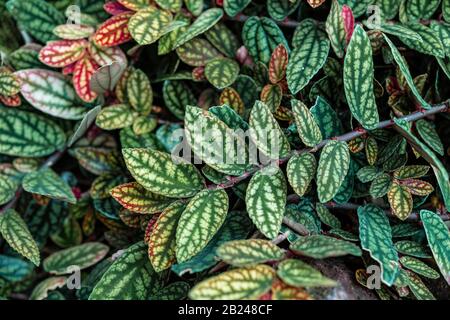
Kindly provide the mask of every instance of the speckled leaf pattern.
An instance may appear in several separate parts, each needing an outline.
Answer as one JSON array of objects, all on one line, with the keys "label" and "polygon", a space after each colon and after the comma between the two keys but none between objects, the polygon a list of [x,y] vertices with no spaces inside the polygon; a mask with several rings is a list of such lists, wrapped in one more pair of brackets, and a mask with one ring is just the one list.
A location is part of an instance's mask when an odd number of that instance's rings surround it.
[{"label": "speckled leaf pattern", "polygon": [[279,108],[282,101],[283,95],[281,86],[278,84],[268,84],[262,89],[260,98],[262,102],[264,102],[274,114]]},{"label": "speckled leaf pattern", "polygon": [[433,124],[427,120],[421,119],[416,122],[416,129],[423,141],[429,146],[436,152],[442,156],[444,155],[444,147],[442,142]]},{"label": "speckled leaf pattern", "polygon": [[86,38],[87,38],[92,35],[95,31],[94,27],[87,25],[66,24],[62,24],[62,25],[57,26],[53,29],[53,33],[58,37],[65,40],[80,40]]},{"label": "speckled leaf pattern", "polygon": [[149,80],[145,73],[140,70],[134,70],[130,76],[127,81],[127,95],[129,102],[134,109],[141,114],[146,115],[150,113],[152,107],[153,101],[153,93],[151,85]]},{"label": "speckled leaf pattern", "polygon": [[434,187],[428,182],[422,180],[414,179],[405,179],[400,181],[399,181],[402,186],[405,186],[412,195],[422,196],[426,196],[430,194],[434,191]]},{"label": "speckled leaf pattern", "polygon": [[194,195],[203,188],[203,179],[194,165],[186,162],[182,159],[160,151],[149,149],[131,149],[127,148],[122,150],[125,162],[128,169],[138,183],[148,190],[154,193],[165,196],[178,198],[189,197]]},{"label": "speckled leaf pattern", "polygon": [[313,115],[316,122],[318,124],[324,139],[328,139],[339,135],[343,133],[343,128],[339,118],[337,114],[333,108],[329,104],[326,100],[319,96],[316,100],[315,105],[309,110]]},{"label": "speckled leaf pattern", "polygon": [[400,257],[400,261],[403,267],[408,269],[418,274],[431,279],[437,279],[440,277],[439,273],[422,261],[412,257],[406,256]]},{"label": "speckled leaf pattern", "polygon": [[410,271],[406,271],[408,280],[407,282],[408,286],[411,290],[415,297],[419,300],[435,300],[435,298],[433,295],[422,281],[419,276]]},{"label": "speckled leaf pattern", "polygon": [[0,71],[0,95],[7,96],[12,96],[17,94],[20,90],[20,84],[18,78],[13,74],[9,72]]},{"label": "speckled leaf pattern", "polygon": [[450,23],[450,1],[448,0],[442,0],[442,8],[443,18],[444,18],[446,22]]},{"label": "speckled leaf pattern", "polygon": [[442,0],[408,0],[406,7],[406,12],[410,20],[428,19],[431,18],[439,6]]},{"label": "speckled leaf pattern", "polygon": [[3,174],[0,174],[0,205],[3,205],[9,202],[14,196],[18,187],[18,183],[15,180],[8,176]]},{"label": "speckled leaf pattern", "polygon": [[418,23],[409,23],[405,26],[418,34],[422,38],[419,40],[408,37],[399,37],[402,42],[408,47],[419,52],[426,54],[435,56],[441,58],[445,58],[445,50],[437,32],[429,27]]},{"label": "speckled leaf pattern", "polygon": [[89,43],[83,39],[81,40],[72,41],[68,40],[62,40],[52,41],[46,44],[46,46],[41,49],[39,53],[39,60],[43,63],[49,66],[56,68],[62,68],[74,63],[83,57],[86,53],[85,49]]},{"label": "speckled leaf pattern", "polygon": [[136,182],[132,182],[116,186],[110,192],[111,196],[118,202],[126,209],[136,213],[147,214],[152,214],[157,213],[162,211],[174,201],[173,199],[169,198],[159,195],[153,193],[147,190]]},{"label": "speckled leaf pattern", "polygon": [[128,24],[130,20],[134,13],[130,12],[125,12],[120,14],[113,16],[100,25],[97,30],[93,38],[96,44],[102,47],[111,47],[116,46],[129,41],[133,38],[132,37],[128,28]]},{"label": "speckled leaf pattern", "polygon": [[282,262],[278,265],[277,275],[287,284],[293,286],[302,288],[315,287],[333,287],[337,285],[337,282],[323,275],[317,270],[304,262],[300,260],[291,259],[287,259]]},{"label": "speckled leaf pattern", "polygon": [[283,172],[277,167],[270,166],[257,172],[251,179],[246,192],[246,206],[250,217],[258,229],[269,239],[274,239],[279,233],[286,203],[287,189],[286,181]]},{"label": "speckled leaf pattern", "polygon": [[162,289],[150,298],[150,300],[158,300],[156,301],[166,300],[170,301],[171,300],[181,300],[186,298],[190,289],[190,287],[189,283],[181,281],[177,281],[179,282],[174,282],[170,284],[166,287]]},{"label": "speckled leaf pattern", "polygon": [[47,197],[71,203],[76,203],[76,199],[69,185],[60,177],[52,170],[47,168],[42,170],[36,171],[29,173],[24,177],[22,185],[25,191],[35,194],[41,195]]},{"label": "speckled leaf pattern", "polygon": [[217,256],[226,263],[238,267],[245,267],[271,261],[277,261],[284,257],[284,251],[271,242],[266,240],[256,239],[249,239],[247,240],[237,240],[228,242],[220,246],[217,251]]},{"label": "speckled leaf pattern", "polygon": [[40,69],[29,69],[20,71],[15,73],[20,79],[21,83],[21,93],[30,104],[37,109],[52,116],[64,119],[73,120],[83,119],[84,113],[88,111],[86,107],[77,106],[76,95],[74,88],[64,76],[56,72]]},{"label": "speckled leaf pattern", "polygon": [[190,40],[207,31],[212,27],[222,18],[223,14],[223,10],[219,8],[212,8],[203,12],[189,27],[186,32],[180,35],[175,44],[175,48],[180,46],[184,44]]},{"label": "speckled leaf pattern", "polygon": [[404,59],[396,47],[389,38],[385,35],[384,37],[390,48],[393,56],[403,75],[408,85],[415,97],[419,102],[425,109],[430,109],[430,104],[423,99],[414,82],[414,80]]},{"label": "speckled leaf pattern", "polygon": [[279,159],[287,156],[290,151],[290,146],[288,141],[280,126],[266,105],[260,101],[256,101],[251,111],[249,123],[251,129],[250,132],[250,136],[260,151],[271,159]]},{"label": "speckled leaf pattern", "polygon": [[50,273],[58,275],[66,274],[70,274],[74,271],[70,267],[76,266],[82,270],[91,267],[103,259],[109,251],[109,247],[99,242],[89,242],[56,252],[47,257],[43,262],[43,266],[44,270]]},{"label": "speckled leaf pattern", "polygon": [[162,287],[163,281],[160,275],[154,271],[148,258],[147,249],[147,245],[143,242],[138,242],[125,250],[112,264],[97,283],[89,297],[89,300],[146,300],[150,294],[157,292]]},{"label": "speckled leaf pattern", "polygon": [[213,277],[209,278],[198,284],[190,291],[189,296],[193,300],[229,300],[246,299],[248,300],[257,299],[269,290],[275,277],[275,270],[266,265],[259,265],[247,268],[234,269]]},{"label": "speckled leaf pattern", "polygon": [[335,141],[330,141],[323,149],[320,158],[316,177],[318,190],[317,190],[320,202],[324,203],[332,199],[336,195],[344,180],[344,179],[348,172],[350,163],[350,156],[348,147],[345,142]]},{"label": "speckled leaf pattern", "polygon": [[279,44],[283,44],[287,48],[289,48],[287,41],[277,24],[272,20],[266,17],[259,18],[259,17],[252,16],[246,21],[242,30],[242,38],[245,45],[255,62],[260,61],[265,64],[269,63],[273,51]]},{"label": "speckled leaf pattern", "polygon": [[393,19],[398,13],[401,2],[402,1],[394,0],[376,0],[374,4],[379,6],[383,15],[386,19]]},{"label": "speckled leaf pattern", "polygon": [[450,233],[447,226],[437,214],[433,212],[426,210],[421,210],[420,213],[421,220],[423,224],[431,251],[436,262],[445,280],[450,284]]},{"label": "speckled leaf pattern", "polygon": [[390,175],[386,173],[378,175],[373,181],[372,181],[369,192],[372,197],[375,198],[380,198],[386,195],[388,192],[390,188],[392,181],[392,179]]},{"label": "speckled leaf pattern", "polygon": [[63,147],[66,139],[64,131],[54,122],[37,114],[33,113],[2,108],[0,111],[0,153],[12,156],[31,157],[38,157],[50,155],[57,150]]},{"label": "speckled leaf pattern", "polygon": [[298,7],[301,1],[299,0],[267,0],[267,9],[270,16],[276,21],[281,21],[294,12]]},{"label": "speckled leaf pattern", "polygon": [[149,238],[149,250],[148,252],[150,260],[155,271],[158,272],[165,270],[171,267],[174,262],[176,262],[176,238],[177,226],[181,216],[186,207],[184,203],[180,201],[176,201],[162,212],[154,226]]},{"label": "speckled leaf pattern", "polygon": [[399,272],[399,258],[393,243],[391,229],[388,218],[386,216],[384,211],[378,207],[370,204],[358,209],[359,227],[361,246],[370,253],[371,257],[380,263],[382,270],[382,281],[389,286],[393,284]]},{"label": "speckled leaf pattern", "polygon": [[295,155],[289,160],[286,171],[288,180],[290,184],[294,190],[299,196],[303,196],[307,190],[316,172],[317,164],[316,160],[313,154],[309,153],[305,153],[300,155]]},{"label": "speckled leaf pattern", "polygon": [[427,174],[430,168],[429,166],[425,165],[407,165],[409,166],[404,166],[394,172],[394,177],[397,179],[401,179],[418,178],[422,177]]},{"label": "speckled leaf pattern", "polygon": [[211,43],[204,39],[200,38],[194,38],[176,49],[179,58],[185,63],[191,66],[198,67],[204,66],[210,61],[220,56],[219,51],[213,47]]},{"label": "speckled leaf pattern", "polygon": [[148,7],[140,10],[130,18],[128,25],[129,31],[134,40],[140,45],[148,45],[153,43],[157,41],[164,33],[164,29],[170,24],[172,20],[172,16],[170,12],[163,10],[157,8],[152,6]]},{"label": "speckled leaf pattern", "polygon": [[404,255],[407,255],[419,258],[430,258],[432,257],[428,250],[425,247],[418,243],[413,241],[406,240],[402,240],[395,243],[396,250],[400,253]]},{"label": "speckled leaf pattern", "polygon": [[0,215],[0,234],[13,249],[32,262],[38,267],[40,263],[40,254],[39,249],[29,230],[27,225],[20,215],[11,208]]},{"label": "speckled leaf pattern", "polygon": [[243,115],[245,108],[244,101],[243,103],[242,99],[237,91],[231,87],[226,87],[222,92],[219,99],[220,100],[220,104],[229,106],[231,108],[239,115]]},{"label": "speckled leaf pattern", "polygon": [[244,139],[222,121],[213,115],[197,107],[187,106],[185,120],[185,131],[187,140],[191,146],[196,156],[215,169],[220,172],[231,175],[241,175],[249,168],[245,143]]},{"label": "speckled leaf pattern", "polygon": [[84,56],[81,60],[77,61],[74,67],[72,81],[76,92],[78,96],[85,102],[89,103],[94,101],[98,96],[96,92],[92,90],[90,85],[92,77],[99,66],[95,62],[94,60],[87,56]]},{"label": "speckled leaf pattern", "polygon": [[351,9],[353,12],[355,17],[358,17],[365,13],[369,5],[375,2],[375,0],[338,0],[338,2],[342,5],[348,5]]},{"label": "speckled leaf pattern", "polygon": [[302,255],[316,259],[322,259],[332,257],[337,257],[347,255],[361,256],[362,254],[361,249],[356,245],[350,242],[322,235],[312,235],[310,236],[302,237],[297,240],[290,245],[291,250]]},{"label": "speckled leaf pattern", "polygon": [[288,53],[286,49],[283,44],[279,44],[272,53],[271,58],[269,64],[269,78],[272,83],[275,84],[279,82],[285,78],[288,61]]},{"label": "speckled leaf pattern", "polygon": [[238,49],[240,44],[239,40],[235,34],[223,23],[218,23],[216,24],[205,33],[205,35],[209,42],[214,45],[217,49],[225,55],[231,58],[234,58]]},{"label": "speckled leaf pattern", "polygon": [[398,182],[394,181],[391,186],[388,192],[388,198],[393,214],[401,220],[405,220],[410,214],[412,210],[413,205],[412,196],[408,188],[404,186],[399,184]]},{"label": "speckled leaf pattern", "polygon": [[236,79],[239,73],[239,64],[235,61],[231,59],[227,58],[217,58],[207,63],[205,67],[205,75],[207,80],[214,86],[218,89],[223,89],[232,85]]},{"label": "speckled leaf pattern", "polygon": [[194,95],[189,87],[185,82],[181,81],[171,81],[169,80],[164,82],[163,91],[163,95],[164,101],[168,109],[179,119],[184,120],[185,108],[188,105],[193,105],[196,103],[196,99]]},{"label": "speckled leaf pattern", "polygon": [[66,19],[62,12],[58,11],[53,5],[48,2],[39,0],[31,0],[27,1],[19,0],[12,0],[7,2],[6,7],[11,14],[22,26],[26,30],[34,37],[41,42],[45,42],[56,38],[52,31],[55,27],[64,23]]},{"label": "speckled leaf pattern", "polygon": [[341,227],[341,223],[337,217],[332,214],[331,213],[328,209],[327,207],[320,203],[316,203],[316,212],[319,218],[322,222],[323,223],[334,229],[340,229]]},{"label": "speckled leaf pattern", "polygon": [[182,214],[177,227],[176,234],[176,257],[179,262],[185,262],[203,250],[218,231],[224,222],[228,211],[229,201],[227,193],[223,190],[204,190],[198,193],[190,202]]},{"label": "speckled leaf pattern", "polygon": [[251,0],[224,0],[223,4],[226,14],[231,17],[234,17],[248,6],[251,2]]},{"label": "speckled leaf pattern", "polygon": [[327,59],[330,47],[330,42],[327,37],[325,32],[320,29],[312,19],[307,19],[302,21],[298,28],[295,36],[294,37],[302,40],[299,44],[295,46],[289,57],[289,62],[287,68],[287,80],[290,91],[294,94],[296,94],[307,85],[314,76],[322,67]]},{"label": "speckled leaf pattern", "polygon": [[358,25],[355,29],[347,50],[344,66],[344,87],[347,100],[352,114],[365,129],[375,129],[379,121],[379,117],[375,98],[373,85],[374,69],[372,55],[372,50],[368,36],[362,27]]},{"label": "speckled leaf pattern", "polygon": [[320,143],[322,139],[322,135],[319,127],[310,111],[304,103],[298,100],[291,100],[292,109],[297,127],[297,130],[302,141],[306,146],[313,147]]},{"label": "speckled leaf pattern", "polygon": [[338,58],[343,58],[345,54],[346,42],[346,34],[343,17],[341,14],[341,6],[337,0],[332,0],[331,10],[330,11],[325,25],[326,31],[330,40],[331,46],[335,53]]},{"label": "speckled leaf pattern", "polygon": [[133,123],[136,118],[136,115],[131,109],[128,105],[122,104],[112,105],[105,108],[100,111],[96,118],[96,125],[105,130],[114,130],[123,128],[129,126]]}]

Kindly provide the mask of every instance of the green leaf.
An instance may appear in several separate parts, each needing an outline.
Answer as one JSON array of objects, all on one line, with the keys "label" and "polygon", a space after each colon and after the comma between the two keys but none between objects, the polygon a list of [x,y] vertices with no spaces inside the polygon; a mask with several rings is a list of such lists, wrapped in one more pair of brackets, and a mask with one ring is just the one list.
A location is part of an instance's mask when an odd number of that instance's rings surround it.
[{"label": "green leaf", "polygon": [[222,121],[210,113],[203,110],[197,107],[187,106],[185,120],[185,129],[186,137],[196,156],[216,170],[223,173],[237,176],[243,174],[249,167],[246,147],[244,138],[234,130],[230,128]]},{"label": "green leaf", "polygon": [[245,9],[251,2],[251,0],[224,0],[223,5],[225,11],[228,16],[233,17],[234,17],[239,13]]},{"label": "green leaf", "polygon": [[20,215],[12,209],[9,209],[0,216],[0,233],[2,236],[11,247],[23,256],[32,262],[38,267],[40,263],[40,254],[39,249],[29,230],[27,225]]},{"label": "green leaf", "polygon": [[24,177],[22,185],[25,191],[35,194],[38,194],[47,197],[71,203],[76,203],[76,199],[72,191],[70,186],[57,174],[52,170],[47,168],[41,170],[29,173]]},{"label": "green leaf", "polygon": [[210,61],[216,58],[220,55],[219,51],[214,48],[207,40],[200,38],[194,38],[183,45],[178,47],[176,51],[179,58],[185,63],[191,66],[198,67],[204,66]]},{"label": "green leaf", "polygon": [[426,54],[435,56],[441,58],[445,58],[445,50],[443,44],[439,38],[439,34],[434,30],[430,28],[419,23],[408,23],[406,26],[410,29],[418,34],[421,38],[420,40],[409,38],[411,37],[403,37],[399,36],[399,39],[408,47],[413,50]]},{"label": "green leaf", "polygon": [[176,48],[184,44],[190,40],[207,31],[215,25],[223,16],[223,10],[219,8],[212,8],[203,12],[194,22],[187,30],[187,31],[180,35],[176,42],[175,47]]},{"label": "green leaf", "polygon": [[46,258],[43,262],[43,267],[46,272],[58,275],[69,274],[75,271],[71,268],[75,266],[81,270],[88,268],[94,265],[103,259],[107,254],[109,250],[109,247],[99,242],[89,242],[60,251],[55,252]]},{"label": "green leaf", "polygon": [[281,21],[294,12],[298,7],[301,1],[297,0],[268,0],[267,3],[267,10],[269,14],[273,19],[277,21]]},{"label": "green leaf", "polygon": [[38,157],[50,155],[57,150],[62,148],[66,139],[64,132],[56,123],[41,116],[33,113],[5,108],[0,108],[0,153],[12,156],[27,157]]},{"label": "green leaf", "polygon": [[343,58],[345,54],[346,42],[346,32],[344,24],[344,19],[341,13],[342,9],[340,4],[339,4],[338,0],[332,0],[331,10],[330,11],[326,21],[325,27],[333,49],[335,53],[338,58]]},{"label": "green leaf", "polygon": [[401,185],[395,180],[391,185],[388,194],[388,200],[392,210],[393,214],[399,219],[404,220],[410,215],[413,207],[413,203],[412,196],[410,192],[407,187]]},{"label": "green leaf", "polygon": [[373,181],[380,173],[379,169],[377,167],[371,166],[366,166],[357,171],[357,175],[358,179],[362,182],[365,183]]},{"label": "green leaf", "polygon": [[359,208],[358,211],[360,239],[362,248],[370,253],[371,257],[380,263],[382,270],[382,281],[389,286],[393,284],[399,272],[399,258],[393,243],[391,229],[388,218],[383,210],[376,206],[371,204]]},{"label": "green leaf", "polygon": [[21,93],[30,104],[37,109],[52,116],[59,118],[71,120],[78,120],[83,118],[88,109],[78,105],[77,96],[72,84],[60,73],[55,72],[42,69],[30,69],[19,71],[15,73],[21,80]]},{"label": "green leaf", "polygon": [[179,282],[175,282],[170,284],[166,287],[162,289],[154,295],[150,297],[150,300],[154,300],[158,301],[165,300],[171,301],[178,300],[182,300],[186,298],[190,289],[190,287],[189,283],[180,281]]},{"label": "green leaf", "polygon": [[0,174],[0,205],[3,205],[9,202],[10,200],[14,198],[16,191],[18,187],[18,183],[15,180],[8,176],[3,174]]},{"label": "green leaf", "polygon": [[251,239],[247,240],[240,240],[230,241],[220,246],[217,250],[217,256],[226,263],[238,267],[245,267],[271,261],[277,261],[283,258],[284,252],[278,246],[267,240],[255,239]]},{"label": "green leaf", "polygon": [[318,96],[316,100],[315,105],[309,110],[313,115],[315,120],[319,127],[321,131],[323,139],[328,139],[343,134],[343,129],[342,124],[337,114],[329,104],[326,100],[319,96]]},{"label": "green leaf", "polygon": [[186,207],[184,203],[180,201],[175,202],[162,212],[155,224],[151,232],[148,243],[149,245],[149,250],[148,252],[150,260],[155,271],[158,272],[165,270],[171,267],[176,260],[176,238],[177,226],[181,216]]},{"label": "green leaf", "polygon": [[128,24],[128,28],[131,35],[136,42],[140,45],[147,45],[151,44],[155,42],[165,33],[165,29],[172,21],[172,16],[170,12],[164,10],[160,10],[152,6],[150,6],[140,10],[131,17]]},{"label": "green leaf", "polygon": [[253,16],[246,20],[242,30],[242,36],[243,42],[255,62],[260,61],[265,64],[269,63],[273,51],[279,44],[283,44],[287,48],[289,48],[287,41],[285,38],[283,33],[274,21],[266,17],[259,17]]},{"label": "green leaf", "polygon": [[416,122],[416,129],[418,133],[423,140],[429,146],[435,151],[442,156],[444,156],[444,147],[440,138],[433,124],[427,120],[421,119]]},{"label": "green leaf", "polygon": [[410,271],[406,271],[408,279],[408,286],[411,290],[416,298],[419,300],[435,300],[435,298],[433,295],[418,276],[412,272]]},{"label": "green leaf", "polygon": [[221,228],[203,250],[191,259],[185,262],[173,266],[171,270],[181,276],[187,272],[194,273],[200,272],[211,267],[217,263],[217,250],[220,245],[229,241],[245,238],[251,228],[251,221],[245,213],[236,211],[232,211],[227,215],[226,219]]},{"label": "green leaf", "polygon": [[384,173],[379,175],[372,181],[369,192],[372,197],[376,199],[376,198],[380,198],[386,195],[388,192],[390,188],[392,181],[391,177],[388,173]]},{"label": "green leaf", "polygon": [[179,198],[190,197],[194,195],[203,188],[204,181],[199,171],[191,164],[180,158],[156,150],[148,149],[131,149],[127,148],[122,150],[124,159],[128,169],[137,182],[149,191],[163,196]]},{"label": "green leaf", "polygon": [[288,180],[290,184],[294,190],[299,196],[303,196],[307,190],[316,172],[317,164],[316,160],[313,154],[309,153],[305,153],[300,155],[295,155],[289,160],[286,171]]},{"label": "green leaf", "polygon": [[297,130],[302,141],[306,146],[313,147],[320,143],[322,140],[322,135],[319,127],[310,111],[301,101],[293,99],[291,101],[293,113],[295,118],[295,122],[297,126]]},{"label": "green leaf", "polygon": [[17,282],[23,280],[33,271],[34,267],[31,263],[25,261],[19,258],[11,257],[6,255],[0,254],[0,277],[7,280],[11,282]]},{"label": "green leaf", "polygon": [[210,42],[221,52],[230,58],[234,58],[238,49],[240,44],[238,39],[236,35],[223,23],[219,22],[206,32],[205,35],[209,42]]},{"label": "green leaf", "polygon": [[271,159],[280,159],[288,156],[290,150],[290,146],[288,141],[280,126],[266,105],[260,101],[256,101],[251,111],[249,120],[250,130],[250,137],[262,153]]},{"label": "green leaf", "polygon": [[337,285],[337,282],[322,275],[319,271],[307,264],[299,260],[292,259],[288,259],[281,262],[278,266],[277,275],[287,284],[292,286],[304,288],[315,287],[333,287]]},{"label": "green leaf", "polygon": [[184,119],[185,109],[187,105],[194,105],[197,101],[197,100],[191,90],[188,86],[184,81],[171,81],[169,80],[164,82],[163,89],[163,96],[166,107],[179,119],[182,120]]},{"label": "green leaf", "polygon": [[205,280],[193,287],[189,294],[190,299],[195,300],[233,300],[246,299],[248,300],[257,299],[269,290],[275,277],[275,270],[266,265],[258,265],[251,267],[231,270]]},{"label": "green leaf", "polygon": [[116,105],[109,106],[101,110],[97,116],[96,121],[96,125],[105,130],[114,130],[123,128],[132,125],[136,118],[136,114],[132,111],[128,105],[122,104],[118,104]]},{"label": "green leaf", "polygon": [[20,89],[20,84],[16,76],[13,74],[9,72],[0,71],[0,94],[4,96],[11,96],[16,94],[19,93]]},{"label": "green leaf", "polygon": [[151,85],[149,80],[146,74],[142,70],[137,69],[132,72],[128,79],[127,84],[127,95],[129,102],[134,109],[142,115],[148,115],[151,111],[153,103],[153,93]]},{"label": "green leaf", "polygon": [[218,89],[224,89],[224,88],[232,85],[235,81],[239,73],[239,64],[235,60],[227,58],[218,58],[208,62],[205,67],[205,75],[207,80]]},{"label": "green leaf", "polygon": [[348,172],[350,163],[350,156],[347,144],[345,142],[337,141],[329,141],[323,149],[320,158],[317,173],[317,190],[320,202],[324,203],[331,200],[338,192]]},{"label": "green leaf", "polygon": [[293,43],[297,43],[290,55],[287,70],[287,80],[290,91],[294,94],[296,94],[307,85],[314,76],[322,67],[325,63],[330,49],[330,42],[327,37],[325,32],[320,29],[315,21],[310,19],[305,19],[300,24],[294,36]]},{"label": "green leaf", "polygon": [[439,277],[439,273],[432,268],[423,262],[415,258],[407,256],[404,256],[399,259],[402,265],[402,266],[416,273],[428,278],[433,279],[438,279]]},{"label": "green leaf", "polygon": [[423,224],[430,248],[433,254],[433,256],[445,280],[450,284],[450,233],[447,226],[443,221],[436,213],[426,210],[421,210],[420,213],[421,220]]},{"label": "green leaf", "polygon": [[376,128],[379,121],[379,117],[375,98],[373,85],[374,69],[372,54],[372,49],[369,38],[362,27],[359,25],[356,27],[348,47],[344,65],[344,87],[347,100],[352,114],[361,124],[365,128],[370,130]]},{"label": "green leaf", "polygon": [[367,12],[367,9],[370,4],[374,3],[375,0],[338,0],[338,2],[342,5],[347,5],[352,9],[353,15],[357,18]]},{"label": "green leaf", "polygon": [[401,2],[402,1],[394,0],[376,0],[374,4],[378,5],[382,12],[385,19],[393,19],[398,13]]},{"label": "green leaf", "polygon": [[415,85],[413,77],[412,77],[404,58],[400,53],[396,47],[388,37],[385,34],[384,37],[390,48],[393,56],[401,71],[411,91],[415,97],[425,109],[429,109],[430,105],[423,99],[420,93]]},{"label": "green leaf", "polygon": [[177,227],[176,234],[176,257],[179,262],[185,262],[203,250],[218,231],[224,222],[228,211],[229,201],[227,193],[221,189],[215,190],[204,190],[198,193],[190,202],[182,214]]},{"label": "green leaf", "polygon": [[446,22],[450,22],[450,1],[448,0],[443,0],[442,4],[442,8],[443,18],[444,18]]},{"label": "green leaf", "polygon": [[299,254],[316,259],[322,259],[330,257],[337,257],[347,255],[361,256],[362,254],[360,248],[353,243],[322,235],[313,235],[300,238],[290,245],[290,249]]},{"label": "green leaf", "polygon": [[324,205],[320,203],[316,203],[316,211],[318,216],[322,222],[332,228],[336,229],[340,229],[341,227],[341,223],[338,218],[337,218],[332,214],[330,212]]},{"label": "green leaf", "polygon": [[42,300],[48,297],[50,291],[52,291],[56,289],[61,288],[67,285],[67,278],[63,276],[61,277],[51,277],[44,280],[37,284],[34,288],[30,296],[30,300]]},{"label": "green leaf", "polygon": [[431,256],[426,248],[423,247],[423,246],[416,242],[412,241],[402,240],[404,241],[399,241],[395,243],[396,250],[400,253],[404,255],[408,255],[420,258],[431,258]]},{"label": "green leaf", "polygon": [[148,258],[147,249],[147,245],[143,242],[138,242],[127,249],[118,257],[98,281],[89,297],[89,300],[146,300],[150,295],[156,293],[162,287],[163,281],[160,275],[154,271]]},{"label": "green leaf", "polygon": [[110,195],[126,209],[136,213],[148,214],[152,214],[157,213],[162,211],[170,205],[174,200],[151,192],[147,190],[143,187],[137,183],[133,182],[121,185],[120,185],[110,190]]},{"label": "green leaf", "polygon": [[287,193],[287,187],[285,178],[283,173],[278,167],[272,166],[268,166],[255,174],[250,181],[246,193],[246,203],[248,214],[258,229],[269,239],[274,239],[278,234],[280,230],[285,209]]},{"label": "green leaf", "polygon": [[8,10],[17,22],[35,38],[41,42],[46,42],[56,38],[52,30],[57,26],[65,23],[65,19],[64,15],[48,2],[40,0],[31,0],[27,1],[19,0],[10,0],[5,4]]},{"label": "green leaf", "polygon": [[406,11],[408,18],[412,20],[427,19],[431,18],[437,9],[440,4],[441,0],[407,0]]}]

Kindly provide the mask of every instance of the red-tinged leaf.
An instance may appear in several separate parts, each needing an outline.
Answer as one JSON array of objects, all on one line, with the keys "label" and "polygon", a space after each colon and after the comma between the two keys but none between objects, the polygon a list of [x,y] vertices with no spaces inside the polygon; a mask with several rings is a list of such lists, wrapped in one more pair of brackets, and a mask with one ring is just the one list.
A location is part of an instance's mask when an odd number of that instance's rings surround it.
[{"label": "red-tinged leaf", "polygon": [[88,57],[84,57],[84,58],[77,62],[74,69],[73,77],[73,81],[74,87],[78,95],[83,101],[87,102],[91,102],[95,100],[99,96],[95,92],[91,90],[90,86],[91,78],[97,68],[98,70],[98,65],[93,60]]},{"label": "red-tinged leaf", "polygon": [[205,67],[197,67],[193,69],[192,73],[192,77],[194,81],[202,81],[206,79],[205,74]]},{"label": "red-tinged leaf", "polygon": [[120,47],[117,46],[105,48],[100,47],[93,42],[91,42],[88,47],[88,51],[92,59],[100,66],[109,65],[116,61],[121,62],[127,64],[127,58],[125,54]]},{"label": "red-tinged leaf", "polygon": [[128,29],[128,23],[133,14],[132,12],[126,12],[112,17],[105,21],[98,29],[93,38],[96,44],[102,47],[112,47],[130,41],[132,38],[130,33]]},{"label": "red-tinged leaf", "polygon": [[120,3],[116,1],[109,1],[111,2],[106,2],[103,7],[106,12],[114,16],[123,13],[131,11]]},{"label": "red-tinged leaf", "polygon": [[0,95],[0,102],[9,107],[17,107],[21,105],[21,100],[20,95],[16,94],[17,95],[10,96],[6,96]]},{"label": "red-tinged leaf", "polygon": [[307,1],[312,8],[316,8],[322,5],[325,1],[326,0],[307,0]]},{"label": "red-tinged leaf", "polygon": [[39,58],[41,62],[52,67],[57,68],[62,68],[74,63],[82,58],[85,54],[85,49],[88,43],[86,40],[82,39],[80,40],[61,40],[49,42],[46,46],[42,48],[39,54]]},{"label": "red-tinged leaf", "polygon": [[275,84],[279,82],[285,78],[286,74],[286,70],[288,63],[288,53],[284,45],[282,44],[277,46],[272,54],[271,59],[269,65],[269,78],[272,83]]},{"label": "red-tinged leaf", "polygon": [[350,7],[346,5],[343,5],[341,13],[344,23],[344,27],[346,34],[346,38],[347,44],[349,43],[353,33],[355,26],[355,19],[353,15],[353,13]]},{"label": "red-tinged leaf", "polygon": [[425,196],[430,194],[434,191],[434,187],[429,183],[425,181],[416,179],[405,179],[399,181],[401,185],[405,186],[409,191],[411,194],[419,196]]},{"label": "red-tinged leaf", "polygon": [[148,244],[150,240],[150,237],[154,229],[159,218],[160,214],[156,214],[152,216],[148,222],[145,232],[144,238],[144,242]]},{"label": "red-tinged leaf", "polygon": [[139,10],[147,7],[150,6],[151,0],[117,0],[121,5],[130,10],[137,11]]},{"label": "red-tinged leaf", "polygon": [[78,62],[75,62],[67,66],[62,69],[62,73],[65,75],[68,75],[73,74],[75,67],[77,63]]}]

